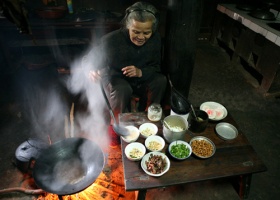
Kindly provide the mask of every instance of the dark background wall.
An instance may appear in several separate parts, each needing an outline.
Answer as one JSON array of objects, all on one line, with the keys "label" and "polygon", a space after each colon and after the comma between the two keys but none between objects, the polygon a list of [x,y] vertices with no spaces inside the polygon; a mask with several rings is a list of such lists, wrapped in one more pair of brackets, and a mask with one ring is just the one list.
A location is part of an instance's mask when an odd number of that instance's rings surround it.
[{"label": "dark background wall", "polygon": [[[187,96],[191,79],[193,64],[195,56],[195,49],[197,40],[201,40],[207,42],[210,37],[215,17],[216,9],[218,3],[234,3],[245,2],[240,0],[151,0],[146,1],[153,4],[162,12],[160,17],[161,21],[159,29],[164,41],[170,50],[180,50],[176,58],[168,52],[165,52],[167,66],[165,69],[167,74],[172,72],[172,77],[174,84],[181,92]],[[29,55],[34,55],[34,49],[27,47],[13,46],[9,52],[7,49],[14,41],[27,40],[31,41],[38,38],[55,37],[65,38],[70,37],[82,37],[80,38],[92,37],[94,31],[96,38],[107,31],[99,32],[93,27],[71,27],[71,31],[68,30],[69,27],[61,25],[55,26],[52,25],[45,28],[43,23],[38,27],[32,26],[34,33],[33,37],[28,35],[20,35],[14,23],[5,23],[5,27],[1,21],[0,26],[0,62],[1,82],[6,83],[18,68],[18,63],[21,59],[22,55],[28,55],[27,57],[37,58]],[[134,0],[109,0],[105,1],[91,0],[73,0],[73,6],[74,12],[84,9],[92,9],[98,11],[111,11],[124,13],[125,8],[138,1]],[[36,14],[36,9],[42,7],[46,1],[32,0],[28,0],[26,6],[28,9],[30,18],[39,18]],[[68,58],[75,55],[75,52],[81,52],[87,47],[82,45],[78,46],[71,45],[71,48],[60,47],[58,50],[63,53],[63,58]],[[43,54],[49,51],[54,51],[54,48],[36,48],[35,53],[39,54]],[[182,49],[176,47],[174,44],[180,44],[181,40],[187,47],[186,52]],[[66,5],[66,0],[56,0],[57,5]],[[174,59],[180,63],[179,69],[175,69],[178,65],[174,67]],[[180,27],[175,24],[191,24],[194,26],[188,26]],[[166,38],[175,36],[177,41]],[[180,6],[184,1],[184,7]],[[178,80],[176,76],[180,76]],[[178,26],[181,30],[178,31]],[[176,14],[181,13],[181,15]]]}]

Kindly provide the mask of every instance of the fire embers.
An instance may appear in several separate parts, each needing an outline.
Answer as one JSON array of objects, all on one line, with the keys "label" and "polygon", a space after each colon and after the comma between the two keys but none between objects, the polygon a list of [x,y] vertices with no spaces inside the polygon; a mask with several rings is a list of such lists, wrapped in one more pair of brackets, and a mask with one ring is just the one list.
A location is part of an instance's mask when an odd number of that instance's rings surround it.
[{"label": "fire embers", "polygon": [[131,199],[135,199],[135,192],[126,192],[124,186],[124,182],[122,160],[122,156],[120,146],[116,148],[112,149],[113,148],[108,148],[108,150],[104,150],[105,152],[107,162],[102,171],[93,184],[88,187],[82,191],[78,193],[70,195],[59,196],[51,193],[47,193],[38,197],[38,200],[59,200],[59,198],[65,200],[112,200]]},{"label": "fire embers", "polygon": [[107,181],[101,179],[97,179],[94,183],[84,190],[78,193],[71,195],[59,196],[55,194],[49,193],[44,194],[46,195],[40,195],[37,200],[57,200],[61,199],[66,200],[102,200],[100,199],[107,200],[117,200],[124,196],[124,190],[123,186],[115,184],[111,182],[107,182]]}]

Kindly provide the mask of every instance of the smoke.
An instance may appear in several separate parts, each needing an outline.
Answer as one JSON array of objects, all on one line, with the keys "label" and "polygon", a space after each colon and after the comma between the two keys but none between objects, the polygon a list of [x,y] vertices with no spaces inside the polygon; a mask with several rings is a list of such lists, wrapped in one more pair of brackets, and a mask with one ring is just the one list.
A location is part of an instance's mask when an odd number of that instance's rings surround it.
[{"label": "smoke", "polygon": [[[85,58],[88,53],[83,54],[70,62],[71,75],[62,82],[59,80],[56,69],[50,71],[50,67],[40,70],[32,71],[24,70],[19,81],[20,88],[23,94],[24,109],[27,117],[30,120],[31,128],[35,135],[46,141],[50,138],[52,142],[56,142],[58,140],[65,139],[65,129],[66,125],[69,127],[68,131],[70,132],[71,127],[70,114],[71,105],[74,103],[74,119],[73,123],[74,131],[74,137],[78,137],[82,134],[85,134],[91,138],[101,141],[100,144],[108,147],[107,129],[108,121],[108,115],[106,110],[104,98],[101,91],[100,82],[95,82],[89,79],[89,72],[94,69],[95,64],[98,60],[91,56],[85,63]],[[87,106],[86,111],[78,111],[79,106],[75,104],[84,104]],[[82,97],[81,102],[74,102],[76,100],[73,100],[72,95],[78,95]],[[66,124],[65,119],[67,116],[68,120],[68,124]]]},{"label": "smoke", "polygon": [[100,85],[100,81],[94,81],[89,78],[89,72],[92,70],[96,70],[95,67],[99,59],[92,53],[93,49],[88,57],[89,53],[86,53],[75,60],[71,65],[71,75],[68,80],[67,84],[69,91],[75,94],[81,94],[83,98],[87,103],[87,114],[79,114],[75,116],[78,124],[81,129],[81,132],[88,134],[93,138],[99,140],[101,144],[108,145],[107,132],[107,126],[108,122],[106,122],[106,110],[104,98],[102,94]]},{"label": "smoke", "polygon": [[[107,130],[108,122],[105,103],[100,86],[101,82],[95,82],[89,79],[89,74],[90,70],[94,70],[97,62],[99,62],[100,57],[91,57],[85,60],[85,56],[89,53],[88,52],[73,60],[70,64],[71,73],[67,79],[62,82],[58,81],[57,72],[55,68],[50,74],[46,73],[50,68],[46,68],[42,71],[38,70],[30,71],[25,71],[19,83],[23,92],[24,104],[27,116],[30,120],[32,128],[36,135],[45,141],[50,138],[53,143],[65,138],[66,127],[69,127],[68,131],[73,128],[74,137],[81,137],[85,135],[89,139],[94,140],[102,149],[108,147],[108,137]],[[83,172],[81,163],[92,161],[96,158],[96,150],[88,148],[80,148],[80,155],[86,155],[77,160],[69,159],[66,157],[60,160],[54,158],[54,172],[61,175],[60,179],[63,184],[53,182],[47,174],[41,174],[43,180],[50,180],[49,184],[50,188],[58,188],[63,187],[65,182],[70,182],[74,183],[78,182],[87,174]],[[81,95],[83,102],[86,102],[86,111],[81,111],[75,108],[79,107],[68,97],[72,95]],[[74,120],[72,125],[70,112],[72,103],[74,103]],[[85,166],[92,167],[92,163]],[[94,167],[87,170],[96,170]],[[64,156],[68,156],[66,150]],[[56,154],[61,156],[60,151]],[[40,154],[44,157],[49,155]],[[59,54],[60,50],[55,52]],[[68,117],[68,123],[65,122]],[[56,149],[59,150],[64,150],[66,149]],[[89,155],[85,153],[90,152]],[[59,57],[63,57],[61,54]]]},{"label": "smoke", "polygon": [[21,91],[21,95],[20,97],[23,104],[23,108],[24,114],[29,121],[30,119],[30,128],[31,134],[36,136],[43,140],[48,141],[48,136],[54,140],[64,135],[63,130],[64,120],[64,116],[67,111],[68,106],[65,98],[63,89],[59,85],[57,79],[56,72],[52,71],[50,66],[49,68],[39,69],[41,70],[30,71],[23,68],[20,73],[18,79],[19,91]]}]

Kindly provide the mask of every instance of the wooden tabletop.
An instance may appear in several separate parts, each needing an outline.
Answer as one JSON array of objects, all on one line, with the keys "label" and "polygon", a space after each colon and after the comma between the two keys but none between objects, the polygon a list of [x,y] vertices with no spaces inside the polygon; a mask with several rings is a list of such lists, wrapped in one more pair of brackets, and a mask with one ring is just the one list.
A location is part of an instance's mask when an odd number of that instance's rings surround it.
[{"label": "wooden tabletop", "polygon": [[[185,141],[189,142],[192,137],[197,136],[204,136],[212,140],[216,146],[216,152],[211,158],[205,159],[200,159],[193,155],[184,161],[178,161],[173,159],[169,156],[171,163],[169,171],[161,177],[152,177],[146,174],[142,169],[140,165],[140,161],[134,162],[127,159],[124,153],[124,150],[128,143],[121,141],[122,153],[122,158],[124,170],[125,187],[126,191],[144,190],[155,188],[188,183],[206,180],[237,176],[256,173],[268,170],[264,164],[248,141],[245,135],[241,132],[236,123],[229,114],[227,117],[219,122],[227,122],[235,126],[239,131],[237,138],[230,140],[223,140],[215,133],[215,127],[218,122],[209,122],[205,131],[199,134],[195,134],[188,131],[185,138]],[[120,123],[126,125],[134,125],[138,127],[145,122],[149,122],[145,113],[124,113],[120,115]],[[157,122],[156,124],[159,129],[158,135],[162,136],[162,122]],[[168,154],[166,151],[168,146],[168,142],[162,152]],[[144,143],[144,138],[140,138],[136,141],[139,142]]]}]

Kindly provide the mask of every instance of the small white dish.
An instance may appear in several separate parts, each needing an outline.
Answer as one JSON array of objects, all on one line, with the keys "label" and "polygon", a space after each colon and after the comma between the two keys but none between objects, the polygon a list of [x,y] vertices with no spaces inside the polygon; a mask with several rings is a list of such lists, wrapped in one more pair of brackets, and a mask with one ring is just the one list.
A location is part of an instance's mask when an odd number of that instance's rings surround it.
[{"label": "small white dish", "polygon": [[140,134],[140,132],[138,128],[134,126],[131,125],[129,126],[124,127],[127,129],[130,134],[126,136],[121,136],[122,140],[123,140],[128,143],[134,142],[139,138]]},{"label": "small white dish", "polygon": [[146,123],[142,124],[139,128],[139,129],[141,137],[146,138],[153,135],[156,135],[158,131],[158,127],[155,124],[151,123]]},{"label": "small white dish", "polygon": [[142,143],[136,142],[131,142],[133,143],[128,144],[125,149],[125,154],[128,159],[132,161],[138,161],[142,159],[146,152],[146,148],[145,147]]},{"label": "small white dish", "polygon": [[158,151],[162,151],[163,147],[164,149],[165,143],[165,142],[163,138],[159,136],[155,135],[151,136],[147,138],[146,137],[145,144],[146,148],[150,151],[155,151],[153,152]]},{"label": "small white dish", "polygon": [[[142,168],[148,175],[157,177],[161,176],[167,172],[170,168],[170,161],[168,157],[163,153],[159,152],[150,152],[143,157],[141,161],[141,166]],[[162,168],[159,173],[156,173],[154,170],[154,174],[151,169],[152,168],[148,169],[147,166],[153,166],[153,164],[148,164],[153,161],[153,157],[155,156],[160,156],[161,161],[164,161],[160,163],[164,164],[163,165]]]},{"label": "small white dish", "polygon": [[[176,140],[178,141],[174,141],[169,145],[168,150],[171,156],[176,159],[180,160],[184,160],[188,158],[192,153],[192,149],[190,145],[186,142],[181,140]],[[182,155],[185,153],[181,151],[184,149],[188,149],[188,154],[186,156],[182,157]],[[180,156],[177,156],[171,151],[175,150],[179,155]],[[184,147],[183,149],[181,148],[182,146],[180,145],[184,145],[183,148]],[[178,149],[174,149],[175,146]]]}]

